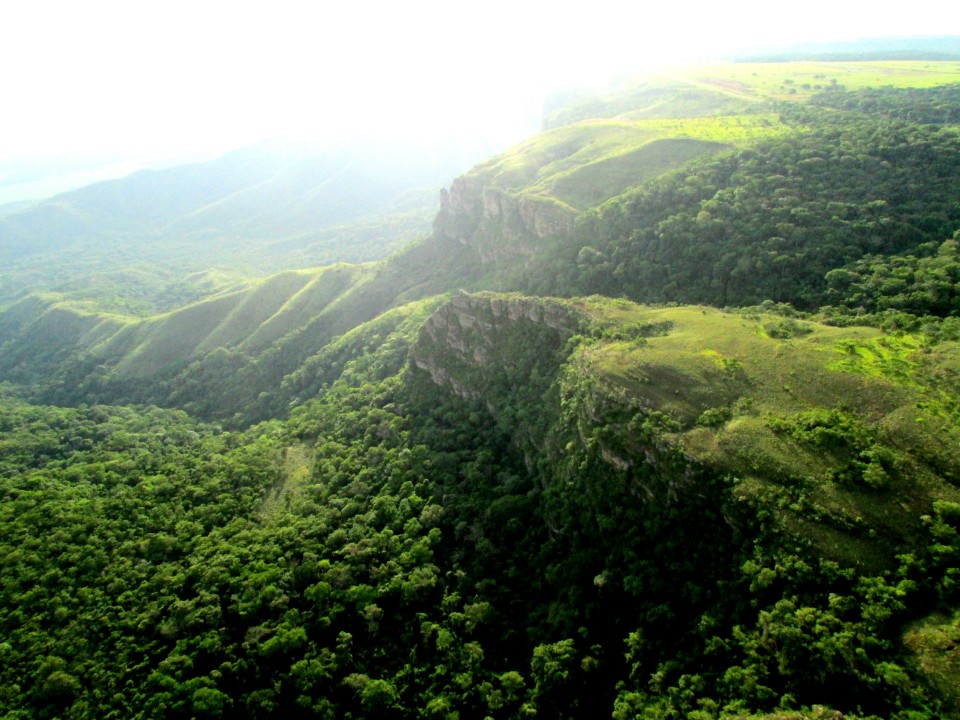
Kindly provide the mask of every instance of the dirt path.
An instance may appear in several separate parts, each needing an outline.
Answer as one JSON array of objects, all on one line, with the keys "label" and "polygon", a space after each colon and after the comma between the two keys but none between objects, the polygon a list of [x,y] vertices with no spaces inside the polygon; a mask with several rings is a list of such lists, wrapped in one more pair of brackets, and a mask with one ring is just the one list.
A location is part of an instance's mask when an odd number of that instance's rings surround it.
[{"label": "dirt path", "polygon": [[713,82],[709,80],[696,80],[689,78],[671,74],[663,75],[676,83],[685,84],[730,96],[739,99],[755,102],[763,102],[764,98],[725,86],[721,81]]}]

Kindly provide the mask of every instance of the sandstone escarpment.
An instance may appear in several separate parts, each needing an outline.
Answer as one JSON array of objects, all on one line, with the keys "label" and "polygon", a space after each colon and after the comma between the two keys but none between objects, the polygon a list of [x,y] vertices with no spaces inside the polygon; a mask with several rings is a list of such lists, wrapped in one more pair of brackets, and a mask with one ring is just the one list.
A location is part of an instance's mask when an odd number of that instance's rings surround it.
[{"label": "sandstone escarpment", "polygon": [[[590,358],[607,330],[589,301],[552,299],[488,293],[461,293],[435,311],[424,324],[412,352],[413,365],[428,374],[431,381],[464,399],[483,403],[497,422],[513,439],[531,468],[545,461],[553,468],[564,468],[569,458],[579,457],[578,463],[588,460],[620,477],[635,497],[644,502],[676,500],[700,476],[701,469],[686,457],[655,419],[659,415],[643,398],[609,383]],[[574,336],[592,337],[583,345]]]},{"label": "sandstone escarpment", "polygon": [[434,222],[434,235],[474,248],[483,263],[491,263],[534,255],[546,239],[569,237],[573,233],[576,210],[550,197],[527,194],[517,194],[489,185],[483,176],[467,175],[456,179],[449,189],[441,191],[441,208]]},{"label": "sandstone escarpment", "polygon": [[425,323],[414,349],[413,360],[417,367],[427,371],[436,384],[448,386],[461,397],[476,398],[485,396],[485,390],[501,382],[496,375],[508,375],[513,383],[520,383],[535,370],[540,376],[549,369],[554,372],[562,358],[558,356],[566,341],[585,327],[589,318],[565,301],[486,293],[472,294],[460,293],[435,312]]}]

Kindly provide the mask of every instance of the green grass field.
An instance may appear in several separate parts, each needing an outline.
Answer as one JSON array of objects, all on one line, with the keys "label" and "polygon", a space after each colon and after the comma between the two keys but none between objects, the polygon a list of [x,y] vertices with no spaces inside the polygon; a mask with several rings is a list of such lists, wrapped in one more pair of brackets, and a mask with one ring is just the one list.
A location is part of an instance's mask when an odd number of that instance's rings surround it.
[{"label": "green grass field", "polygon": [[679,167],[688,161],[727,149],[791,132],[774,112],[751,114],[680,118],[593,120],[565,126],[538,135],[488,162],[476,167],[470,175],[482,177],[486,185],[515,194],[552,198],[578,210],[589,209],[621,194],[627,189]]},{"label": "green grass field", "polygon": [[[840,328],[759,313],[729,313],[706,307],[648,308],[621,301],[593,300],[580,305],[603,326],[668,328],[666,332],[639,340],[599,341],[581,349],[581,363],[595,372],[614,397],[630,397],[633,404],[665,413],[679,426],[672,436],[691,459],[729,474],[743,500],[761,498],[779,507],[779,520],[786,532],[804,539],[832,558],[874,569],[885,567],[924,530],[920,518],[938,498],[960,502],[960,490],[943,480],[960,464],[960,420],[937,380],[949,355],[925,352],[920,337],[890,337],[878,330],[864,327]],[[903,511],[891,512],[892,501]]]},{"label": "green grass field", "polygon": [[690,66],[672,69],[664,75],[676,82],[741,98],[757,100],[802,100],[838,84],[849,90],[888,86],[902,88],[914,87],[923,88],[960,82],[960,62],[908,61],[834,62],[802,62],[776,63],[723,63]]}]

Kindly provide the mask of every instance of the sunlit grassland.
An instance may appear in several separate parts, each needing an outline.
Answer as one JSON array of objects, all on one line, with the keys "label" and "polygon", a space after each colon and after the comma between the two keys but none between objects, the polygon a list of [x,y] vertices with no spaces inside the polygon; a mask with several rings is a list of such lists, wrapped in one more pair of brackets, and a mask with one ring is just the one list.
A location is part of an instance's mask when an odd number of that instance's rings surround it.
[{"label": "sunlit grassland", "polygon": [[[952,405],[937,381],[941,368],[937,353],[925,353],[920,337],[891,337],[878,330],[864,327],[840,328],[759,313],[729,313],[706,307],[646,308],[617,300],[587,306],[588,314],[615,327],[649,327],[661,330],[639,339],[603,340],[583,347],[580,358],[614,394],[629,396],[640,407],[657,409],[677,424],[672,436],[692,460],[728,473],[736,484],[736,496],[775,505],[782,528],[837,559],[878,569],[891,561],[895,553],[923,531],[919,518],[936,499],[960,500],[960,492],[942,478],[952,476],[960,465],[960,431]],[[883,456],[883,481],[871,485],[865,472],[877,453]]]},{"label": "sunlit grassland", "polygon": [[[729,398],[747,400],[753,414],[765,412],[794,412],[813,406],[830,406],[838,396],[854,397],[854,409],[861,412],[882,411],[894,400],[889,394],[895,390],[881,379],[866,378],[860,374],[830,369],[831,362],[840,355],[834,348],[843,341],[863,342],[882,334],[871,328],[839,328],[803,323],[797,336],[783,339],[770,336],[765,327],[783,320],[775,316],[726,313],[706,306],[636,310],[634,322],[671,324],[671,330],[664,336],[650,338],[635,346],[628,342],[607,344],[595,352],[598,366],[613,381],[637,391],[658,393],[657,402],[683,423],[693,424],[701,413],[715,406],[711,401]],[[676,382],[664,384],[652,381],[662,371],[675,375]]]},{"label": "sunlit grassland", "polygon": [[946,61],[801,62],[775,63],[722,63],[681,67],[670,70],[668,76],[677,81],[739,97],[761,100],[802,100],[835,86],[841,86],[848,90],[856,90],[873,87],[924,88],[960,82],[960,61]]},{"label": "sunlit grassland", "polygon": [[730,148],[784,135],[795,131],[783,124],[776,112],[687,118],[621,119],[594,120],[561,127],[541,134],[473,170],[471,175],[483,177],[486,185],[512,193],[521,193],[559,200],[571,207],[581,210],[598,205],[632,187],[676,168],[689,161]]},{"label": "sunlit grassland", "polygon": [[[306,326],[328,324],[337,327],[328,331],[334,335],[377,314],[378,307],[368,308],[358,290],[377,274],[378,263],[358,265],[341,264],[318,269],[285,272],[255,283],[243,291],[202,301],[170,313],[152,317],[129,329],[126,338],[119,333],[106,345],[95,348],[97,352],[109,356],[122,355],[116,369],[122,375],[134,377],[153,374],[173,363],[219,347],[240,347],[254,351]],[[375,305],[380,299],[373,296],[368,299]],[[361,319],[343,319],[355,315]]]},{"label": "sunlit grassland", "polygon": [[665,139],[690,139],[736,145],[783,135],[791,131],[775,113],[764,113],[690,118],[644,119],[610,119],[586,121],[545,132],[474,168],[470,174],[482,176],[500,189],[517,191],[591,163],[605,160],[633,151],[654,140]]},{"label": "sunlit grassland", "polygon": [[[257,281],[249,281],[242,288],[216,294],[178,309],[141,318],[103,312],[95,301],[63,299],[58,293],[32,297],[23,301],[22,323],[26,323],[37,342],[75,342],[77,349],[114,363],[118,374],[129,377],[152,375],[175,363],[221,347],[260,349],[326,314],[335,322],[338,314],[355,313],[354,306],[364,309],[363,302],[351,302],[338,309],[338,301],[378,274],[379,263],[358,265],[339,264],[323,268],[288,271]],[[377,315],[376,309],[367,309],[368,314]],[[343,321],[349,328],[357,323]]]}]

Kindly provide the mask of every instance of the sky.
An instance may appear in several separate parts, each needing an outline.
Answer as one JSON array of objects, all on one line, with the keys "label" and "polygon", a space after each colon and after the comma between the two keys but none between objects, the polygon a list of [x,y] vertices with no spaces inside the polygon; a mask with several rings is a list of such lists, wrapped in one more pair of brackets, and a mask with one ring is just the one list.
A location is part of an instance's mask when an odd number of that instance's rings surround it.
[{"label": "sky", "polygon": [[32,173],[77,172],[107,161],[119,167],[209,156],[280,133],[334,142],[365,135],[425,137],[483,132],[494,142],[519,139],[535,125],[546,92],[565,83],[584,83],[611,74],[784,43],[912,35],[960,35],[960,4],[940,0],[886,1],[808,0],[801,5],[743,0],[647,3],[635,0],[547,1],[537,0],[346,2],[179,0],[149,1],[83,0],[11,0],[0,8],[0,183],[21,182]]}]

